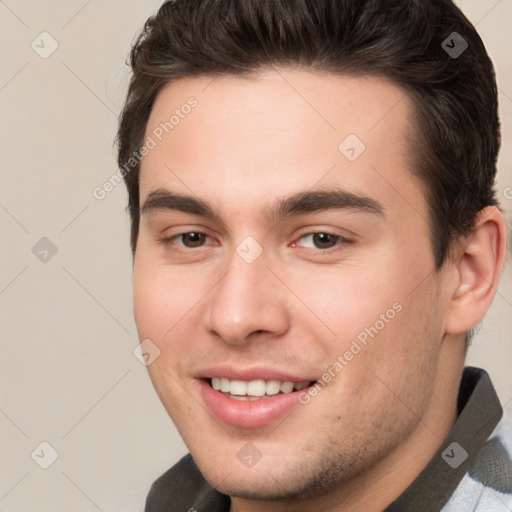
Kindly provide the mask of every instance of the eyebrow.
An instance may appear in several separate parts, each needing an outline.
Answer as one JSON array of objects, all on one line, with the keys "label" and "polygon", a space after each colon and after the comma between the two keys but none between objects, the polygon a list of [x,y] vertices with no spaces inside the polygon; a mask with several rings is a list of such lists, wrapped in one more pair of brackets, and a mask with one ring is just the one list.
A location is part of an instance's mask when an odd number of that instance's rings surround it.
[{"label": "eyebrow", "polygon": [[[305,215],[309,213],[322,212],[334,210],[348,210],[372,214],[378,216],[385,217],[385,208],[379,202],[372,198],[355,194],[342,189],[330,189],[326,190],[304,191],[276,200],[274,204],[263,210],[264,217],[270,222],[275,222],[294,215]],[[208,203],[198,198],[173,192],[164,188],[159,188],[149,193],[141,209],[141,215],[156,211],[174,210],[216,220],[222,222],[221,215]]]}]

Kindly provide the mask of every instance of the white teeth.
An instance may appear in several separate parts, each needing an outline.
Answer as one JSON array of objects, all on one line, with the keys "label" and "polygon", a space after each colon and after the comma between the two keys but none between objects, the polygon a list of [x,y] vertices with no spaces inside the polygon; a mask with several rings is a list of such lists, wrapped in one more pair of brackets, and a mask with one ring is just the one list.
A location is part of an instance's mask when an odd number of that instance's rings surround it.
[{"label": "white teeth", "polygon": [[311,383],[308,381],[299,382],[272,380],[266,381],[262,379],[253,380],[248,382],[240,380],[232,380],[225,378],[213,377],[211,383],[213,389],[229,394],[235,399],[245,400],[257,399],[265,395],[270,396],[276,395],[280,393],[289,393],[301,390],[307,387]]},{"label": "white teeth", "polygon": [[264,380],[254,380],[256,381],[251,381],[247,383],[247,387],[246,394],[252,396],[261,396],[265,395],[266,391],[266,385]]},{"label": "white teeth", "polygon": [[220,381],[220,391],[225,392],[229,392],[230,390],[230,386],[231,382],[229,379],[225,378],[221,378]]},{"label": "white teeth", "polygon": [[294,387],[294,383],[292,382],[286,381],[288,382],[283,382],[280,387],[280,390],[284,393],[288,393],[292,392]]},{"label": "white teeth", "polygon": [[266,383],[266,394],[271,396],[274,395],[278,394],[280,391],[281,382],[276,380],[271,380]]},{"label": "white teeth", "polygon": [[235,395],[247,395],[247,383],[243,381],[239,380],[233,380],[231,381],[230,390],[230,394]]}]

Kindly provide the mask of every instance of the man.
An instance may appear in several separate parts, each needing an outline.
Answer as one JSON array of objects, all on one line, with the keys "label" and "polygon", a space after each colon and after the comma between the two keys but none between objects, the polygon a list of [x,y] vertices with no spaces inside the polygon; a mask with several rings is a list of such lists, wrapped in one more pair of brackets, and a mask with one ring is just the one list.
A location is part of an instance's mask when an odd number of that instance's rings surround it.
[{"label": "man", "polygon": [[504,221],[493,190],[499,141],[496,88],[492,64],[476,31],[450,0],[179,0],[164,3],[156,16],[150,19],[132,51],[133,76],[118,132],[119,163],[128,186],[134,260],[134,311],[140,340],[159,354],[147,367],[156,390],[191,453],[154,483],[146,502],[147,512],[190,511],[394,511],[511,510],[511,473],[509,452],[498,437],[486,444],[503,414],[487,373],[463,365],[469,337],[492,303],[504,264],[506,240]]}]

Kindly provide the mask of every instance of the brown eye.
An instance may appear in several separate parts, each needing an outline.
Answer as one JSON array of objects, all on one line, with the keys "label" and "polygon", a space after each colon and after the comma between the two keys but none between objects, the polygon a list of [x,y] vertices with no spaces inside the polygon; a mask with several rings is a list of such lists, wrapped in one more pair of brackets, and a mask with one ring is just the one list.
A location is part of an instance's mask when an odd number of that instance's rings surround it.
[{"label": "brown eye", "polygon": [[337,245],[337,242],[340,237],[326,233],[314,233],[313,236],[313,242],[317,248],[322,249],[328,249]]},{"label": "brown eye", "polygon": [[320,250],[322,249],[327,250],[332,248],[339,244],[339,242],[343,242],[344,240],[341,236],[328,233],[321,232],[312,233],[306,234],[301,237],[301,246],[303,247]]},{"label": "brown eye", "polygon": [[206,234],[194,232],[190,232],[188,233],[184,233],[178,236],[180,237],[184,246],[191,248],[200,247],[203,243],[206,238]]}]

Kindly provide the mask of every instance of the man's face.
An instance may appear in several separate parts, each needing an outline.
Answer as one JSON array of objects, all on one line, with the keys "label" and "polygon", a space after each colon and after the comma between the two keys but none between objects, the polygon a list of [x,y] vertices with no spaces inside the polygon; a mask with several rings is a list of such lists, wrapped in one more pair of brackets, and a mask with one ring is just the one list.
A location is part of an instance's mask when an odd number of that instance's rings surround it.
[{"label": "man's face", "polygon": [[[384,458],[417,430],[431,409],[438,353],[444,331],[446,301],[443,292],[443,272],[436,273],[429,236],[427,203],[420,182],[414,177],[405,138],[413,133],[408,118],[412,104],[399,88],[377,77],[356,78],[282,69],[249,79],[230,76],[193,78],[168,84],[157,97],[145,134],[158,142],[143,160],[140,179],[141,218],[134,272],[135,314],[140,340],[150,339],[162,353],[148,368],[154,386],[203,474],[219,491],[235,496],[275,499],[325,492]],[[209,206],[215,217],[193,208],[193,202],[165,197],[164,192],[190,197]],[[178,108],[177,117],[166,135],[161,124],[167,122]],[[299,206],[286,200],[305,193]],[[182,108],[192,96],[194,108]]]}]

